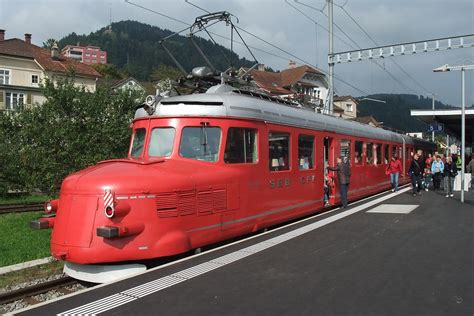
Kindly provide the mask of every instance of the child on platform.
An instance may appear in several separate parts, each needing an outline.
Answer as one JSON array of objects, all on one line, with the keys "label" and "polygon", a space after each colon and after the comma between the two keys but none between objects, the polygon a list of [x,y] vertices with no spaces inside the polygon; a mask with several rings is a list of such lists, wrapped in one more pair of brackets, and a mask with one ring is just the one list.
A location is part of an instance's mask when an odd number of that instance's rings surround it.
[{"label": "child on platform", "polygon": [[425,168],[424,173],[423,184],[423,188],[424,186],[425,191],[428,191],[432,183],[432,177],[431,170],[427,168]]}]

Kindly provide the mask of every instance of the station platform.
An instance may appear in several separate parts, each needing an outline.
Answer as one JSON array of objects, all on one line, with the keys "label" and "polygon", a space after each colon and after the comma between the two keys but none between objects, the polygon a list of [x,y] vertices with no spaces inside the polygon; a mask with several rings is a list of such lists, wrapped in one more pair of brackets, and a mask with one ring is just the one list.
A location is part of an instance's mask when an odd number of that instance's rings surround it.
[{"label": "station platform", "polygon": [[465,204],[459,202],[459,191],[454,198],[447,198],[440,192],[422,192],[421,196],[412,197],[410,188],[406,187],[396,193],[387,192],[352,204],[348,209],[338,209],[322,214],[188,258],[153,269],[135,277],[100,286],[27,310],[19,311],[19,315],[86,314],[123,315],[365,315],[472,315],[474,311],[473,237],[474,205],[472,198]]}]

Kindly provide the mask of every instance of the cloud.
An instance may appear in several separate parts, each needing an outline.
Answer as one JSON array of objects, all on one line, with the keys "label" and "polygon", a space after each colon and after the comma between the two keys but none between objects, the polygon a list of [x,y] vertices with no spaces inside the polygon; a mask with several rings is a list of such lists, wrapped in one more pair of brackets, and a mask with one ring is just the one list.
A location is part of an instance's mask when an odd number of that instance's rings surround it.
[{"label": "cloud", "polygon": [[[23,33],[33,33],[33,42],[39,45],[48,38],[60,38],[72,32],[87,34],[107,25],[111,8],[113,21],[135,20],[172,30],[183,29],[183,24],[133,6],[121,0],[24,0],[0,1],[0,28],[8,30],[6,36],[23,38]],[[474,0],[397,0],[350,0],[344,8],[380,44],[389,44],[463,34],[474,33]],[[280,0],[189,0],[195,4],[211,11],[227,10],[240,19],[237,25],[292,53],[302,59],[327,70],[328,33],[321,28],[315,29],[314,23]],[[429,90],[438,93],[441,100],[456,105],[461,103],[459,74],[433,74],[432,69],[446,63],[454,64],[468,60],[474,61],[474,48],[394,58],[409,74]],[[367,92],[413,93],[428,94],[387,58],[384,67],[398,79],[394,81],[388,74],[370,62],[352,63],[348,65],[335,65],[336,75]],[[195,17],[205,13],[181,0],[132,0],[138,4],[187,22],[192,23]],[[282,69],[288,66],[288,60],[295,58],[248,35],[242,34],[249,44],[279,57],[260,52],[254,51],[259,61],[277,69]],[[343,10],[335,6],[334,11],[335,22],[359,47],[370,47],[374,45]],[[327,29],[328,19],[322,14],[288,0]],[[473,75],[468,73],[467,103],[474,104],[474,91],[471,79]],[[336,81],[338,92],[342,94],[351,93],[357,96],[361,93]],[[298,0],[319,8],[323,7],[325,1]],[[347,50],[348,46],[335,38],[335,50]],[[243,47],[236,45],[236,51],[250,59],[249,55]],[[336,33],[352,46],[356,45],[336,28]],[[228,30],[223,28],[217,33],[228,34]],[[229,42],[218,40],[225,46]],[[344,1],[335,0],[340,4]]]}]

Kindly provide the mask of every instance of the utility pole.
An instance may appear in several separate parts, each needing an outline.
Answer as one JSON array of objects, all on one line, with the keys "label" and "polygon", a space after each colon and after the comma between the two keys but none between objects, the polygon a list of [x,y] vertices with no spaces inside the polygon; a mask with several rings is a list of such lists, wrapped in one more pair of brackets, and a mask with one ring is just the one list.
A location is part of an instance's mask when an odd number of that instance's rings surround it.
[{"label": "utility pole", "polygon": [[333,0],[327,0],[328,7],[329,33],[329,96],[328,101],[329,99],[328,111],[331,116],[333,113],[333,105],[334,83],[334,59],[333,52],[334,54],[333,45]]},{"label": "utility pole", "polygon": [[461,202],[464,203],[464,199],[465,179],[465,69],[464,64],[461,68],[462,80],[462,107],[461,130],[461,155],[462,159],[461,174]]},{"label": "utility pole", "polygon": [[[435,107],[435,95],[433,92],[432,97],[432,107],[433,113],[434,115]],[[435,140],[435,132],[433,129],[432,134],[432,142],[436,141]]]}]

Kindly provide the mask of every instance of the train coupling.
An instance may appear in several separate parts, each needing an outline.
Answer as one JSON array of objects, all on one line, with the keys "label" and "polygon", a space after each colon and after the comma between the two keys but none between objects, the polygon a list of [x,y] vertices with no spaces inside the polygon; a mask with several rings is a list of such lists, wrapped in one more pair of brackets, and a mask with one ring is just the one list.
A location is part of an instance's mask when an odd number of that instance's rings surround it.
[{"label": "train coupling", "polygon": [[145,225],[141,224],[134,224],[136,225],[120,226],[109,226],[97,227],[96,232],[97,236],[107,238],[111,238],[124,237],[136,235],[140,234],[143,230]]},{"label": "train coupling", "polygon": [[33,229],[37,230],[44,229],[50,229],[54,227],[55,218],[55,214],[48,214],[50,215],[45,215],[39,219],[31,221],[30,222],[30,228]]}]

